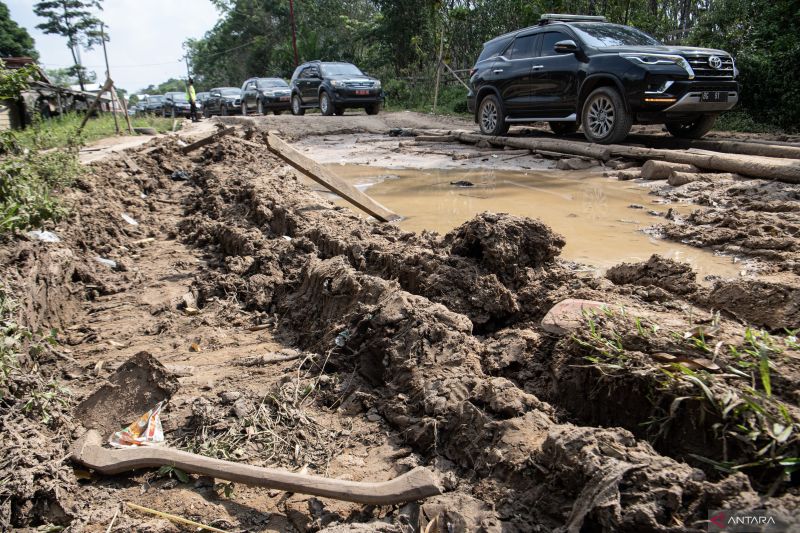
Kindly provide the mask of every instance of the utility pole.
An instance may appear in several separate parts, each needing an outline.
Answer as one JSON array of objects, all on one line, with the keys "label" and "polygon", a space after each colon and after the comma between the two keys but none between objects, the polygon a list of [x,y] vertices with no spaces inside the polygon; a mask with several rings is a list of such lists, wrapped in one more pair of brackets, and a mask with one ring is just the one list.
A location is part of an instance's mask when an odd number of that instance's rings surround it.
[{"label": "utility pole", "polygon": [[296,39],[296,30],[293,5],[293,0],[289,0],[290,14],[290,18],[292,34],[292,42],[294,54],[295,66],[299,65],[299,58]]},{"label": "utility pole", "polygon": [[183,58],[186,64],[187,74],[187,81],[189,77],[190,79],[191,77],[189,60],[189,54],[187,53]]},{"label": "utility pole", "polygon": [[[114,119],[116,134],[120,135],[120,128],[116,112],[116,108],[118,104],[118,101],[116,97],[116,91],[112,84],[111,91],[112,113]],[[100,21],[100,30],[106,67],[106,80],[111,80],[108,60],[105,35],[104,30],[104,23]],[[98,95],[98,99],[102,96]]]}]

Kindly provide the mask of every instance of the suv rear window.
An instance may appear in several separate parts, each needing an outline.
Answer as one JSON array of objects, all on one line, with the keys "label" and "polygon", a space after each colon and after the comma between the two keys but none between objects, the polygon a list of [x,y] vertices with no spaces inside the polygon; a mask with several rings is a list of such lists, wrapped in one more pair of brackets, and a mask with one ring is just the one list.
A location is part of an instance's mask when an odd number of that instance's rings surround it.
[{"label": "suv rear window", "polygon": [[477,61],[478,62],[494,57],[498,56],[506,47],[511,39],[511,37],[507,37],[509,38],[495,40],[485,43],[484,48],[479,57]]},{"label": "suv rear window", "polygon": [[504,55],[507,59],[522,59],[535,57],[537,52],[539,34],[534,34],[517,37]]},{"label": "suv rear window", "polygon": [[602,48],[620,46],[658,46],[662,44],[659,41],[647,34],[634,28],[622,25],[597,23],[572,23],[572,27],[586,44],[594,48]]}]

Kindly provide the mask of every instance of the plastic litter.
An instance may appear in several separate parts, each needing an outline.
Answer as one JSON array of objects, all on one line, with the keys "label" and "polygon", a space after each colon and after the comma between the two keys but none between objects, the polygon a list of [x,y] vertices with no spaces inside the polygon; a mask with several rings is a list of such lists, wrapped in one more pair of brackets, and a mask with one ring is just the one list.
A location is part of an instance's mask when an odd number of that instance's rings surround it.
[{"label": "plastic litter", "polygon": [[96,255],[95,260],[97,261],[104,265],[105,265],[113,269],[117,268],[117,264],[115,261],[105,258]]},{"label": "plastic litter", "polygon": [[43,242],[56,243],[62,240],[55,234],[49,231],[32,230],[27,232],[28,236]]},{"label": "plastic litter", "polygon": [[159,416],[165,401],[162,401],[145,413],[123,430],[113,433],[109,438],[108,442],[111,446],[119,448],[128,448],[132,447],[157,445],[163,443],[165,439],[161,422]]},{"label": "plastic litter", "polygon": [[171,178],[172,180],[177,181],[184,181],[188,180],[189,176],[188,173],[182,170],[177,170],[172,173]]},{"label": "plastic litter", "polygon": [[122,219],[129,224],[134,226],[138,226],[140,224],[135,219],[126,213],[122,213],[121,216]]}]

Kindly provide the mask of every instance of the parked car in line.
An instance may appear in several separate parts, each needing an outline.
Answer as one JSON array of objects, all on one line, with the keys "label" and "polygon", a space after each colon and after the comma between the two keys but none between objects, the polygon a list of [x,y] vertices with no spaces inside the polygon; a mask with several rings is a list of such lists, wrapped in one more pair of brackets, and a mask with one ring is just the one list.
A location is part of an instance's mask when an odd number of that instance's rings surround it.
[{"label": "parked car in line", "polygon": [[162,115],[163,111],[164,95],[149,95],[144,97],[143,98],[143,113],[148,114]]},{"label": "parked car in line", "polygon": [[384,94],[379,80],[365,74],[353,64],[341,62],[333,62],[311,61],[298,66],[294,72],[290,83],[291,95],[291,107],[293,115],[303,115],[308,108],[319,108],[323,115],[341,115],[349,108],[364,108],[369,115],[378,114],[384,101]]},{"label": "parked car in line", "polygon": [[141,99],[140,98],[134,106],[133,105],[134,115],[141,115],[145,114],[145,112],[146,104],[144,100]]},{"label": "parked car in line", "polygon": [[241,89],[234,87],[218,87],[211,89],[203,107],[203,115],[207,118],[216,115],[220,115],[224,116],[239,113],[241,108]]},{"label": "parked car in line", "polygon": [[170,117],[175,118],[181,116],[189,116],[191,107],[185,92],[179,92],[169,92],[165,94],[162,109],[162,115],[165,117]]},{"label": "parked car in line", "polygon": [[200,92],[196,93],[196,100],[198,105],[198,109],[199,109],[203,107],[205,103],[205,101],[208,97],[210,93],[211,92],[205,91],[204,92]]},{"label": "parked car in line", "polygon": [[632,124],[664,124],[673,136],[687,138],[700,138],[711,129],[719,113],[730,109],[738,102],[739,88],[734,60],[727,52],[714,49],[664,45],[651,36],[632,27],[607,23],[605,18],[574,15],[543,15],[539,25],[506,34],[487,42],[471,74],[468,106],[484,134],[503,135],[512,124],[546,121],[556,134],[573,133],[582,125],[585,137],[592,142],[607,144],[620,142],[628,135]]},{"label": "parked car in line", "polygon": [[243,83],[241,91],[241,111],[243,115],[247,115],[250,111],[254,110],[260,115],[265,114],[271,110],[275,115],[279,115],[285,110],[290,110],[290,97],[291,93],[288,85],[283,79],[277,78],[250,78]]}]

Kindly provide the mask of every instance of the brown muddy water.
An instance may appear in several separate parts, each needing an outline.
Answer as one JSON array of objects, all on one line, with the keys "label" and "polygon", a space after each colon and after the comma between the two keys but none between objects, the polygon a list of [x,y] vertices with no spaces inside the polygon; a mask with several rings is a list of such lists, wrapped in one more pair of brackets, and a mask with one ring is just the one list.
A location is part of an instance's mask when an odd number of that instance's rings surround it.
[{"label": "brown muddy water", "polygon": [[[653,253],[692,264],[701,279],[710,275],[729,277],[738,276],[743,267],[732,258],[654,237],[645,233],[644,229],[660,222],[662,218],[650,212],[666,213],[669,207],[681,212],[691,211],[692,206],[660,203],[664,201],[649,194],[649,188],[633,182],[622,182],[604,177],[598,172],[464,170],[453,169],[441,170],[384,169],[357,165],[327,165],[335,172],[388,208],[404,217],[398,224],[404,229],[417,232],[424,230],[446,233],[477,214],[485,211],[502,212],[540,219],[565,236],[567,242],[561,257],[582,263],[601,271],[621,262],[646,261]],[[461,187],[450,184],[457,181],[473,182],[473,187]],[[335,197],[336,204],[350,206],[347,202]]]}]

